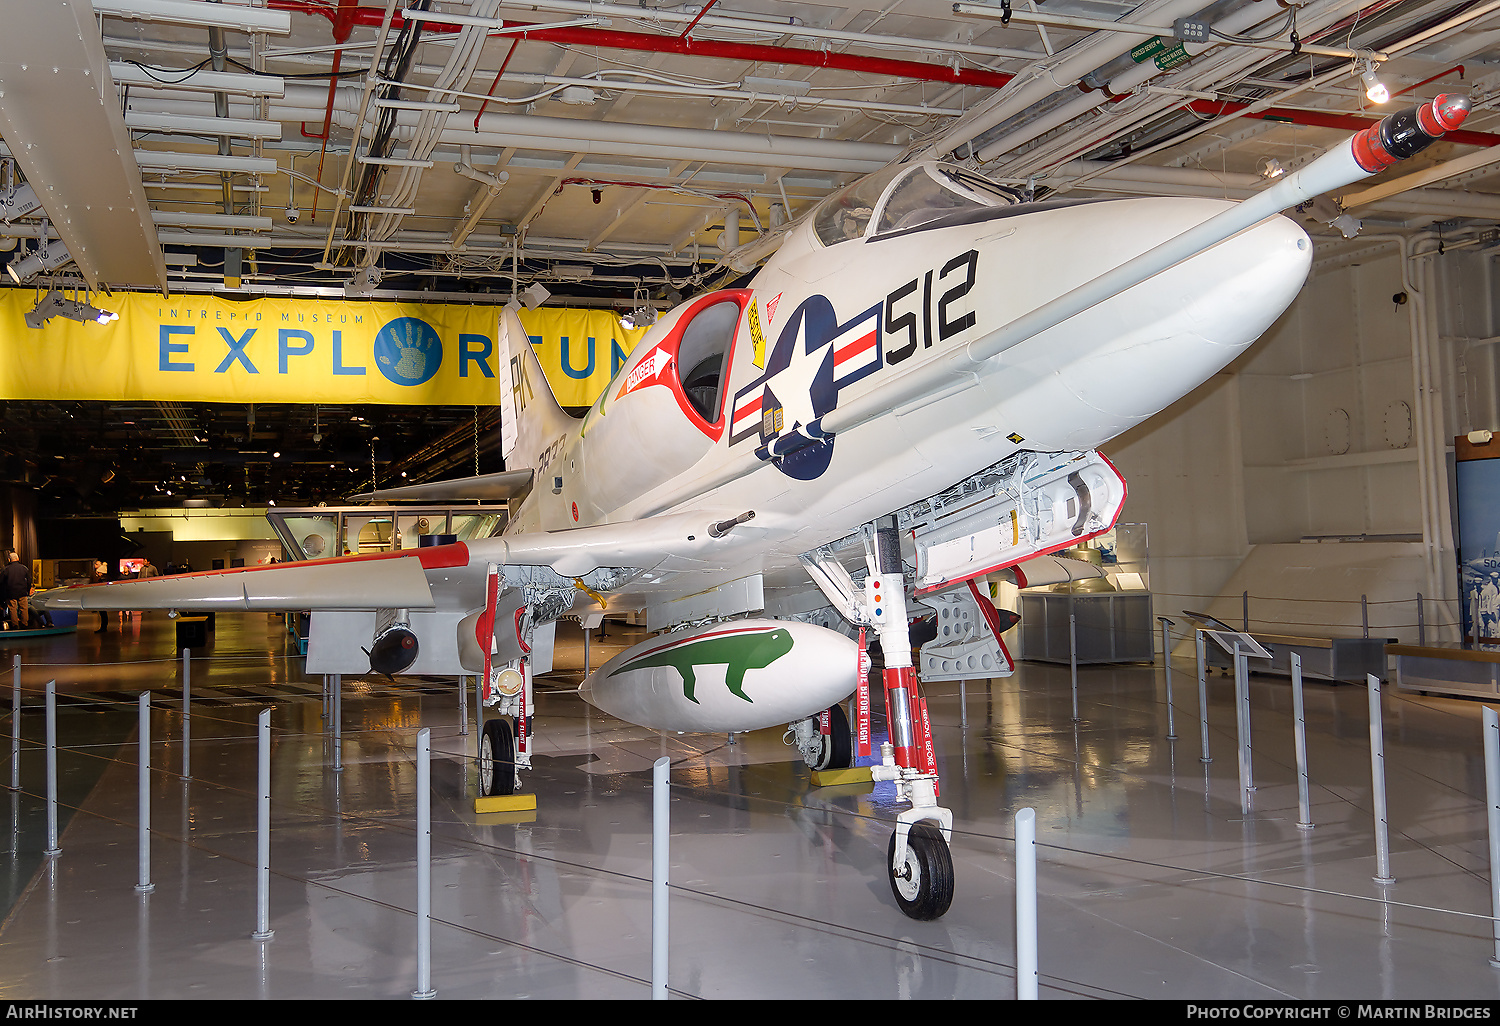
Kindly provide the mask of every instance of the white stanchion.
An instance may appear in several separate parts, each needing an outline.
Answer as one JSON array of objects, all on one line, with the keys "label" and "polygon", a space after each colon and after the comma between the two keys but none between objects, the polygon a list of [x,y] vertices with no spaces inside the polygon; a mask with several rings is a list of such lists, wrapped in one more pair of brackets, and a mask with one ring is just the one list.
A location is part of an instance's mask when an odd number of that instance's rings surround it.
[{"label": "white stanchion", "polygon": [[1491,966],[1500,968],[1500,716],[1493,707],[1484,706],[1482,712],[1484,761],[1485,761],[1489,859],[1492,918],[1491,928],[1494,945],[1489,961]]},{"label": "white stanchion", "polygon": [[138,700],[138,881],[134,888],[137,893],[149,893],[155,890],[150,878],[150,824],[151,820],[150,783],[150,691],[143,691]]},{"label": "white stanchion", "polygon": [[1165,687],[1168,715],[1168,732],[1165,738],[1170,741],[1176,740],[1178,736],[1175,731],[1169,629],[1172,624],[1171,620],[1165,617],[1157,617],[1161,625],[1162,648],[1165,682]]},{"label": "white stanchion", "polygon": [[653,765],[652,896],[652,1000],[667,1000],[668,954],[668,883],[670,820],[669,758],[661,756]]},{"label": "white stanchion", "polygon": [[1017,996],[1018,1000],[1036,1000],[1038,996],[1038,967],[1035,820],[1035,809],[1025,808],[1017,813],[1015,819],[1016,853],[1016,934]]},{"label": "white stanchion", "polygon": [[1253,782],[1250,713],[1248,690],[1248,655],[1244,653],[1237,639],[1234,648],[1234,664],[1236,699],[1240,792],[1242,813],[1249,814],[1251,794],[1255,789]]},{"label": "white stanchion", "polygon": [[1372,780],[1372,795],[1377,861],[1377,873],[1373,879],[1378,883],[1388,885],[1395,882],[1390,869],[1390,863],[1383,746],[1383,723],[1380,680],[1375,674],[1367,674],[1369,706]]},{"label": "white stanchion", "polygon": [[422,728],[417,735],[416,775],[417,804],[416,855],[417,885],[416,907],[417,913],[417,986],[411,997],[418,999],[430,999],[437,995],[431,984],[431,811],[430,728]]},{"label": "white stanchion", "polygon": [[44,852],[48,856],[59,854],[61,850],[58,843],[57,801],[57,770],[56,749],[57,731],[56,708],[56,679],[47,681],[45,689],[46,789],[47,793],[47,847]]},{"label": "white stanchion", "polygon": [[271,708],[261,709],[258,718],[257,858],[256,930],[250,935],[254,939],[264,941],[271,939],[275,934],[269,927],[269,841],[270,819],[270,726]]},{"label": "white stanchion", "polygon": [[1290,659],[1292,674],[1294,720],[1294,741],[1298,775],[1299,817],[1297,826],[1302,829],[1311,829],[1314,825],[1311,819],[1307,761],[1303,683],[1301,657],[1297,652],[1290,652]]}]

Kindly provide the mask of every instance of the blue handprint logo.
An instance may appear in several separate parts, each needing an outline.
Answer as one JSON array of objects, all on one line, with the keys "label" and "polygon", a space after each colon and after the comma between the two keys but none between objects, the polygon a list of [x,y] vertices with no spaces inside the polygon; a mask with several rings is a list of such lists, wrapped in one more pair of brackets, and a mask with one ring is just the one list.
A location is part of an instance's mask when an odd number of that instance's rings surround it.
[{"label": "blue handprint logo", "polygon": [[402,317],[385,324],[376,335],[373,348],[376,363],[383,375],[394,384],[405,386],[420,385],[430,380],[440,367],[442,356],[442,342],[436,330],[424,321],[414,317]]}]

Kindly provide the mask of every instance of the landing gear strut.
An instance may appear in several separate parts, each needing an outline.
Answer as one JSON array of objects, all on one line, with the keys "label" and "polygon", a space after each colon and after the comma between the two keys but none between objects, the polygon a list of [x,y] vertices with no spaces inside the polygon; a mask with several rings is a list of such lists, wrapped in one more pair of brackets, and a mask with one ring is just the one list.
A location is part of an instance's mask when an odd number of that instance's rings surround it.
[{"label": "landing gear strut", "polygon": [[890,516],[865,533],[867,547],[873,534],[873,550],[867,550],[873,569],[866,581],[865,603],[879,634],[885,665],[883,674],[890,739],[881,746],[882,764],[871,768],[874,779],[894,781],[898,798],[911,802],[911,807],[900,814],[888,847],[888,864],[893,894],[904,915],[921,920],[937,919],[950,908],[954,890],[954,872],[948,844],[952,828],[952,812],[938,804],[938,778],[928,713],[911,663],[911,640],[905,606],[905,582],[895,518]]}]

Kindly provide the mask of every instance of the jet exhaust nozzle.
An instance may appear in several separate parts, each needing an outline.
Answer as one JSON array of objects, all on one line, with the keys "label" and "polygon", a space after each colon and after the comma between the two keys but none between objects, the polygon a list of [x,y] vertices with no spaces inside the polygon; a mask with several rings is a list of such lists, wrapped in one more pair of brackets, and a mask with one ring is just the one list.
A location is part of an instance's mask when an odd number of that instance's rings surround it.
[{"label": "jet exhaust nozzle", "polygon": [[376,639],[368,653],[372,671],[391,677],[403,672],[415,662],[420,647],[416,636],[408,627],[398,626],[387,631]]},{"label": "jet exhaust nozzle", "polygon": [[1470,98],[1464,94],[1441,94],[1430,102],[1409,107],[1388,116],[1375,125],[1356,134],[1352,140],[1354,158],[1362,169],[1373,174],[1421,151],[1446,133],[1459,127],[1473,108]]}]

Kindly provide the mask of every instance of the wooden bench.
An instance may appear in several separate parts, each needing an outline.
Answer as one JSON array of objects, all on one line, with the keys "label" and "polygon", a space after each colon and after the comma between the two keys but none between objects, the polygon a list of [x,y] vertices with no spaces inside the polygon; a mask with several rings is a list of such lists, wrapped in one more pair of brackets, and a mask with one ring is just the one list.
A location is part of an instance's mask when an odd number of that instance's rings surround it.
[{"label": "wooden bench", "polygon": [[1435,692],[1492,699],[1500,698],[1500,647],[1466,648],[1464,642],[1428,644],[1424,646],[1396,644],[1388,646],[1387,652],[1395,657],[1397,688],[1408,691]]}]

